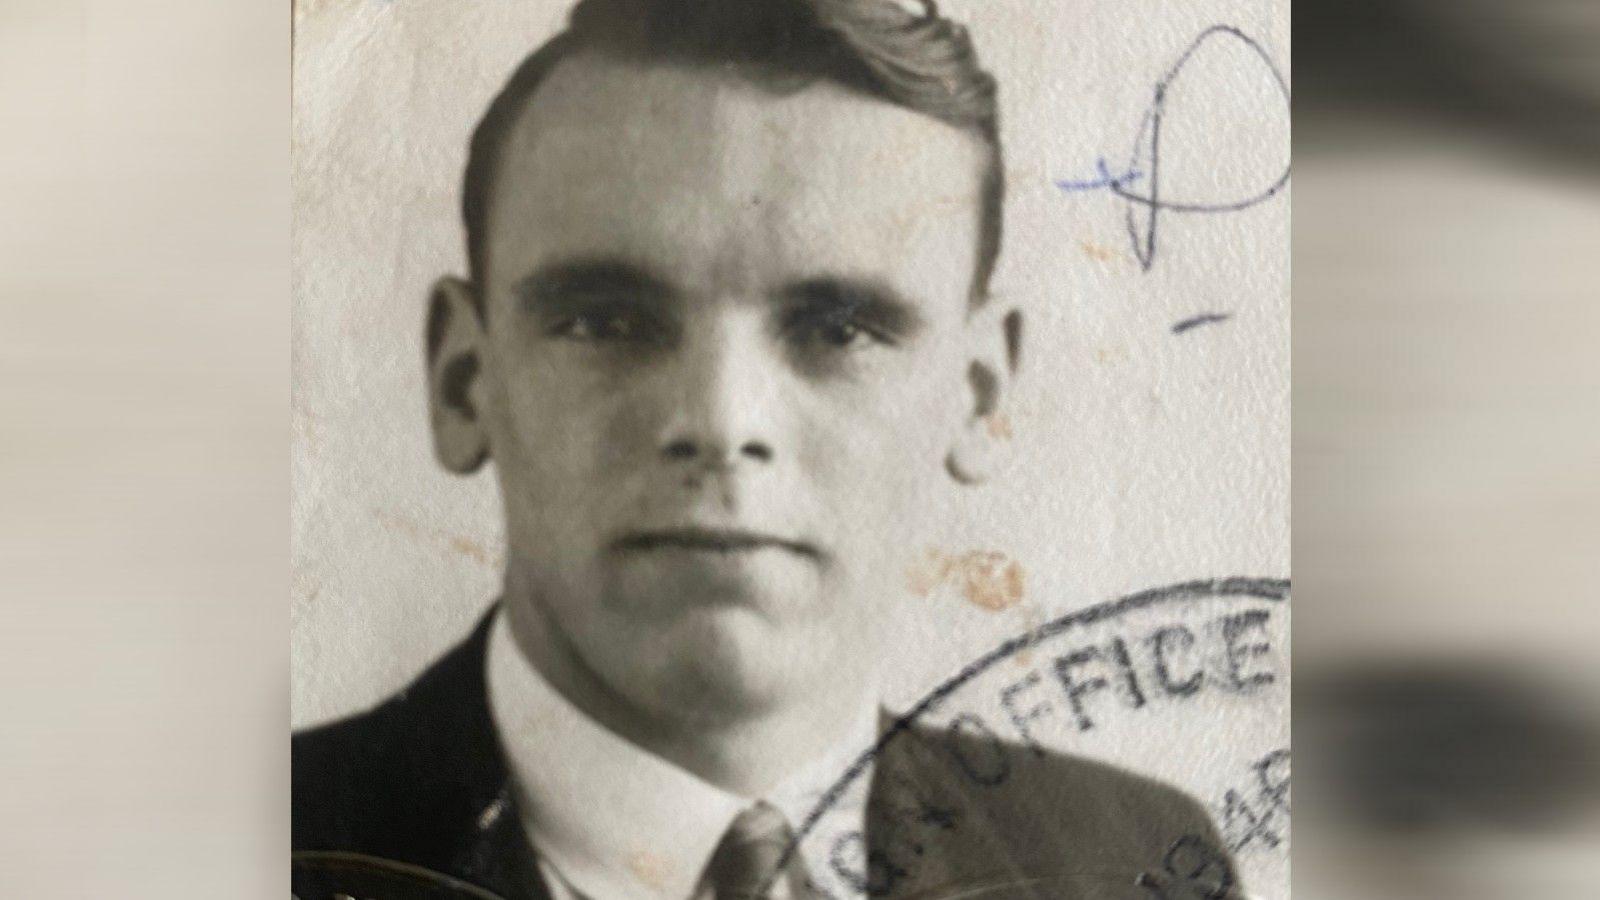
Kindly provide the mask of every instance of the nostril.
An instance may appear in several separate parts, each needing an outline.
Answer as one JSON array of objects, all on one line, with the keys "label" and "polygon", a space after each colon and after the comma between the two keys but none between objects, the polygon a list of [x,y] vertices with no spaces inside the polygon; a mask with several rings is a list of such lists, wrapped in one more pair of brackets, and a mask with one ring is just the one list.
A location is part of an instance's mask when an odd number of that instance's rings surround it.
[{"label": "nostril", "polygon": [[771,460],[773,455],[771,448],[763,442],[755,441],[744,444],[741,448],[741,453],[746,456],[762,462],[766,462]]},{"label": "nostril", "polygon": [[672,442],[664,448],[664,453],[668,458],[679,459],[693,459],[698,453],[693,443],[683,438]]}]

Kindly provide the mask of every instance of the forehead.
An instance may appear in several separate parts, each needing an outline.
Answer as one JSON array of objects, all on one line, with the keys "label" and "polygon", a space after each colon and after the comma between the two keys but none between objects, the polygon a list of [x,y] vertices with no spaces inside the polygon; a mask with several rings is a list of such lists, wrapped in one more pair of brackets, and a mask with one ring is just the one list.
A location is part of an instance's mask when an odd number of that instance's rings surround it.
[{"label": "forehead", "polygon": [[492,282],[515,278],[542,261],[605,254],[666,269],[673,278],[709,289],[738,288],[738,283],[827,269],[883,277],[900,270],[955,280],[965,292],[975,254],[980,186],[987,152],[981,140],[931,117],[821,81],[783,95],[732,72],[620,61],[580,54],[559,64],[529,102],[507,139],[489,208],[487,238]]}]

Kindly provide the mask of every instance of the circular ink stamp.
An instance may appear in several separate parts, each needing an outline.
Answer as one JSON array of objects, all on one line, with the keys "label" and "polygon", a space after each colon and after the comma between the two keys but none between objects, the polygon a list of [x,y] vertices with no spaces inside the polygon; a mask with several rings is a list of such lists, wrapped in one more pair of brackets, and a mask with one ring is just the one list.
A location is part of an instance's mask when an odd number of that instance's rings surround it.
[{"label": "circular ink stamp", "polygon": [[[878,737],[817,798],[777,868],[799,854],[820,897],[961,897],[1230,898],[1247,896],[1246,884],[1286,885],[1289,811],[1288,690],[1288,580],[1236,577],[1188,581],[1145,590],[1058,616],[996,645],[935,686],[902,713],[884,715]],[[840,810],[866,810],[853,824]]]}]

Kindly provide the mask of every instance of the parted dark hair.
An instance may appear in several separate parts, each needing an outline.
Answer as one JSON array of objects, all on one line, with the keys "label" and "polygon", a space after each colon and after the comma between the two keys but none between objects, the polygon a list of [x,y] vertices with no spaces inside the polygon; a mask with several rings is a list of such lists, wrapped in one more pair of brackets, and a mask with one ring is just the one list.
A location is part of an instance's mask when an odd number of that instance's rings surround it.
[{"label": "parted dark hair", "polygon": [[973,303],[982,303],[999,253],[1004,185],[995,78],[981,66],[966,28],[940,15],[932,0],[922,0],[916,12],[893,0],[582,0],[572,9],[567,28],[529,55],[502,87],[473,131],[464,179],[462,212],[471,274],[481,287],[486,270],[485,229],[500,155],[529,98],[560,61],[577,52],[592,52],[632,61],[695,64],[731,69],[776,92],[786,93],[823,79],[935,118],[979,136],[990,150],[982,188],[978,254],[972,285]]}]

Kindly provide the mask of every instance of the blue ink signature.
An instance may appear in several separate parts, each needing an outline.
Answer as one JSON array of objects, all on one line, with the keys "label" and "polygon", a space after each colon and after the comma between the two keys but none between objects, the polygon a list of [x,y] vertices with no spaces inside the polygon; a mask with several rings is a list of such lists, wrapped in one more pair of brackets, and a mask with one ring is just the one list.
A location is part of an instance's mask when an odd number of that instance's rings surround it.
[{"label": "blue ink signature", "polygon": [[[1206,29],[1192,41],[1154,87],[1151,105],[1145,111],[1125,172],[1114,175],[1103,157],[1096,162],[1097,178],[1082,181],[1058,180],[1056,186],[1068,194],[1106,189],[1127,201],[1126,227],[1134,253],[1144,271],[1149,271],[1157,255],[1157,226],[1162,212],[1215,214],[1240,211],[1260,203],[1276,195],[1289,180],[1290,168],[1286,165],[1263,190],[1249,197],[1205,202],[1175,202],[1162,197],[1160,191],[1160,145],[1162,124],[1170,88],[1183,72],[1185,65],[1206,42],[1219,38],[1233,38],[1256,54],[1270,74],[1284,100],[1287,114],[1290,92],[1281,71],[1258,41],[1231,25],[1216,25]],[[1142,192],[1131,186],[1136,182],[1143,182]],[[1138,168],[1143,161],[1146,171]]]},{"label": "blue ink signature", "polygon": [[1064,192],[1086,192],[1110,187],[1114,189],[1143,177],[1141,172],[1130,169],[1120,175],[1112,176],[1105,158],[1101,157],[1096,160],[1097,179],[1079,181],[1067,180],[1056,180],[1055,185]]}]

